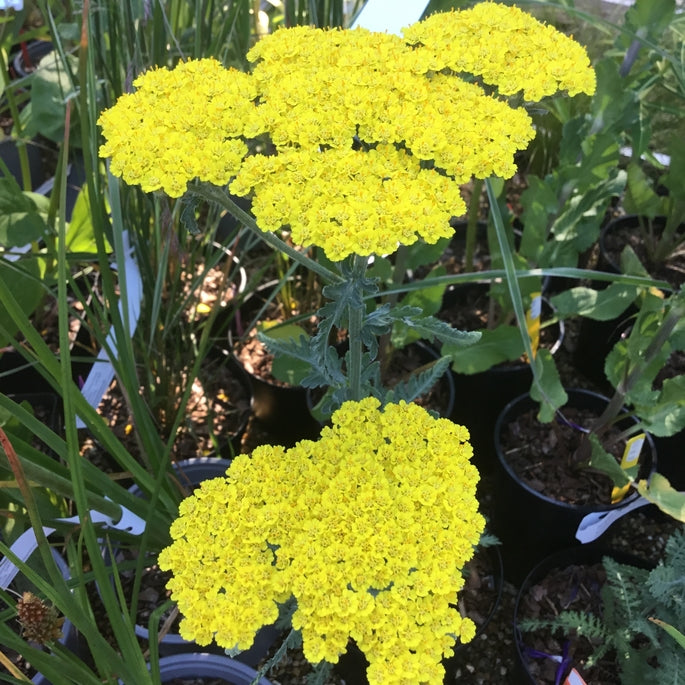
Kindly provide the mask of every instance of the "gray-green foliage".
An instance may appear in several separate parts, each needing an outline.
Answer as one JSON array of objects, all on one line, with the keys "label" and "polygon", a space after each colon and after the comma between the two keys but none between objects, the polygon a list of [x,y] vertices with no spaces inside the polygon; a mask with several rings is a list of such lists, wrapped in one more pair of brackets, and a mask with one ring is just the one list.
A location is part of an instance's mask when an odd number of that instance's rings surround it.
[{"label": "gray-green foliage", "polygon": [[607,556],[603,560],[607,581],[601,591],[602,615],[598,616],[580,611],[565,611],[552,619],[522,621],[519,626],[523,633],[546,628],[583,636],[595,647],[588,663],[589,667],[609,653],[615,653],[622,684],[627,685],[641,685],[648,682],[663,685],[680,685],[685,683],[685,650],[664,630],[651,619],[656,619],[672,626],[682,628],[685,624],[685,534],[682,529],[672,535],[667,544],[663,560],[652,571],[620,563]]}]

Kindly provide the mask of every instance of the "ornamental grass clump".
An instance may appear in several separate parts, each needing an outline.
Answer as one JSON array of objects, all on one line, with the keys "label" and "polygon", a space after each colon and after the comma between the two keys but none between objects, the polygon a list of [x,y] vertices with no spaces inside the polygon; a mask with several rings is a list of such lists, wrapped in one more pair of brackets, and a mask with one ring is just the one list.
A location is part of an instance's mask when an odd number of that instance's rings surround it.
[{"label": "ornamental grass clump", "polygon": [[455,605],[464,581],[461,570],[472,555],[484,526],[476,498],[477,471],[470,461],[472,453],[467,430],[445,419],[436,419],[416,404],[398,403],[381,408],[378,399],[370,398],[344,404],[332,417],[332,426],[323,428],[318,441],[302,441],[292,448],[264,446],[234,459],[225,477],[207,481],[180,506],[180,515],[170,530],[174,541],[159,557],[160,568],[174,572],[169,586],[183,616],[181,635],[204,646],[213,640],[226,649],[249,649],[258,628],[276,621],[280,606],[293,597],[297,602],[291,625],[302,632],[304,656],[312,663],[337,662],[352,637],[370,662],[369,683],[439,683],[445,675],[440,659],[451,654],[456,640],[469,641],[476,631],[471,619],[462,617]]}]

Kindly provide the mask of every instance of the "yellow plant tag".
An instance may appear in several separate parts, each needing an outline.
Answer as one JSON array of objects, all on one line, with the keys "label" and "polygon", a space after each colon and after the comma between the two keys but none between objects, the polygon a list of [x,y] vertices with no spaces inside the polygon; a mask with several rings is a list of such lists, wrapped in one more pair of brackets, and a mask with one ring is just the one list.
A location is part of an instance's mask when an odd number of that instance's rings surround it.
[{"label": "yellow plant tag", "polygon": [[529,336],[534,357],[536,356],[539,345],[540,335],[540,327],[542,300],[541,293],[533,293],[532,296],[531,306],[526,315],[526,321],[527,331]]},{"label": "yellow plant tag", "polygon": [[[627,469],[633,466],[637,463],[646,437],[644,433],[640,433],[627,440],[624,452],[620,463],[621,469]],[[612,491],[611,500],[612,504],[620,502],[626,495],[630,488],[630,483],[620,487],[614,487]]]}]

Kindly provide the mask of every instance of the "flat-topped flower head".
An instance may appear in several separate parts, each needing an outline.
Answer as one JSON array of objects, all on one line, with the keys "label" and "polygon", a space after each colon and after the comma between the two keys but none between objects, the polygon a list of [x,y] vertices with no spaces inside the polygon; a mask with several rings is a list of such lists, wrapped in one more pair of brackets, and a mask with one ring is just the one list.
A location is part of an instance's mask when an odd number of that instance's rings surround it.
[{"label": "flat-topped flower head", "polygon": [[114,107],[102,113],[98,121],[106,141],[100,149],[101,157],[111,157],[110,171],[131,184],[139,184],[146,192],[163,190],[172,197],[179,197],[185,193],[189,181],[195,178],[222,187],[236,174],[247,152],[247,147],[243,139],[245,123],[255,117],[254,92],[249,76],[243,72],[226,69],[215,59],[181,61],[174,69],[159,68],[148,71],[134,81],[135,92],[121,96]]},{"label": "flat-topped flower head", "polygon": [[182,636],[205,645],[213,639],[223,648],[249,648],[257,629],[276,620],[279,604],[293,596],[297,603],[292,626],[302,631],[305,657],[312,663],[337,661],[352,636],[372,664],[368,671],[369,683],[442,683],[444,673],[440,660],[451,652],[456,639],[467,641],[474,636],[475,626],[455,609],[458,592],[463,588],[462,572],[485,525],[474,494],[479,474],[469,461],[472,454],[467,430],[446,419],[436,419],[418,405],[401,403],[380,408],[378,400],[369,398],[356,402],[347,402],[332,416],[332,427],[323,429],[319,441],[303,441],[289,449],[267,446],[235,458],[225,477],[206,482],[183,504],[170,532],[174,541],[159,557],[160,568],[174,571],[168,586],[184,618],[180,627]]},{"label": "flat-topped flower head", "polygon": [[563,90],[574,96],[579,93],[594,94],[597,80],[584,47],[552,26],[544,24],[519,8],[492,2],[482,2],[467,10],[435,14],[405,29],[402,36],[412,45],[420,45],[427,66],[435,72],[447,68],[455,72],[479,76],[489,85],[496,86],[502,95],[514,95],[522,91],[526,100],[535,101]]},{"label": "flat-topped flower head", "polygon": [[[146,190],[162,189],[177,198],[195,178],[224,187],[228,182],[232,194],[250,197],[257,225],[262,232],[288,228],[295,244],[320,246],[333,262],[354,255],[384,254],[422,239],[429,244],[453,233],[448,221],[467,209],[456,188],[472,178],[509,177],[515,173],[514,156],[535,137],[531,119],[523,108],[513,107],[506,97],[521,92],[531,101],[560,91],[592,93],[595,79],[584,49],[568,37],[515,8],[486,1],[470,10],[435,15],[406,29],[403,37],[362,30],[327,30],[304,27],[280,29],[260,40],[247,54],[254,67],[249,75],[223,69],[213,60],[184,61],[173,70],[157,69],[136,80],[137,92],[124,96],[100,118],[106,140],[100,155],[112,157],[111,171]],[[248,155],[247,141],[260,138],[260,146],[253,145]],[[488,93],[477,80],[497,88]]]}]

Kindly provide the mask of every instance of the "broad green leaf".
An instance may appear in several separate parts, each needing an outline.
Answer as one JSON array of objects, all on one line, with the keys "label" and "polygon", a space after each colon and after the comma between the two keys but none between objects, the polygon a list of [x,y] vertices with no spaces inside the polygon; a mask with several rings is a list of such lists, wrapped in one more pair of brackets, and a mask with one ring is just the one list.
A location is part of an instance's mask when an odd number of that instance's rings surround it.
[{"label": "broad green leaf", "polygon": [[453,370],[457,373],[472,374],[484,371],[499,363],[518,360],[523,353],[523,345],[520,332],[516,326],[503,325],[492,330],[483,330],[481,338],[474,344],[463,347],[452,344],[443,345],[442,353],[451,358]]},{"label": "broad green leaf", "polygon": [[0,216],[0,246],[7,251],[35,242],[42,240],[48,233],[48,227],[43,217],[37,212],[15,212],[1,215]]},{"label": "broad green leaf", "polygon": [[[11,284],[11,290],[20,307],[27,315],[31,315],[38,307],[44,295],[44,289],[41,282],[42,275],[40,261],[36,258],[30,257],[11,264],[0,258],[0,278],[7,284]],[[6,339],[0,332],[0,346],[4,347],[12,343],[12,340],[18,329],[1,301],[0,304],[0,325],[9,333]]]},{"label": "broad green leaf", "polygon": [[[65,102],[69,96],[73,95],[73,90],[70,78],[61,61],[58,51],[54,51],[41,60],[40,66],[34,73],[32,77],[31,97],[30,106],[26,108],[27,118],[24,134],[30,137],[39,134],[55,142],[62,142],[64,138],[64,133],[66,110]],[[67,55],[68,63],[72,73],[76,73],[78,69],[78,59],[72,55]],[[78,136],[74,135],[74,139],[78,140]]]},{"label": "broad green leaf", "polygon": [[438,261],[445,251],[452,238],[441,238],[434,244],[429,244],[422,241],[418,241],[411,246],[407,251],[407,255],[405,267],[409,270],[414,270],[421,266],[427,265]]},{"label": "broad green leaf", "polygon": [[645,28],[651,37],[658,37],[669,25],[674,16],[676,4],[674,0],[636,0],[634,4],[626,13],[626,23],[631,27],[635,29]]},{"label": "broad green leaf", "polygon": [[669,189],[672,198],[676,198],[682,201],[685,201],[685,139],[681,136],[673,136],[671,138],[668,150],[670,157],[669,169],[662,179],[663,184]]},{"label": "broad green leaf", "polygon": [[639,164],[633,161],[629,163],[627,170],[627,182],[625,195],[623,201],[624,207],[627,213],[639,215],[648,217],[652,219],[656,216],[663,213],[662,202],[661,198],[657,195]]},{"label": "broad green leaf", "polygon": [[639,417],[648,431],[655,436],[664,437],[674,435],[685,428],[685,376],[680,376],[663,381],[662,391],[659,393],[655,402],[647,404],[635,405],[634,411]]},{"label": "broad green leaf", "polygon": [[[77,197],[73,210],[70,223],[67,228],[66,243],[68,252],[85,253],[92,254],[97,253],[97,247],[93,231],[93,225],[91,217],[91,211],[87,186],[84,186]],[[106,250],[111,249],[106,242]]]},{"label": "broad green leaf", "polygon": [[618,317],[633,303],[639,291],[636,286],[629,286],[619,283],[613,283],[603,290],[596,290],[581,286],[572,288],[550,298],[551,303],[556,310],[558,317],[562,319],[574,316],[582,316],[599,321],[607,321]]},{"label": "broad green leaf", "polygon": [[677,520],[685,523],[685,493],[679,492],[673,488],[668,480],[658,472],[652,474],[649,481],[641,480],[637,482],[636,487],[639,493],[655,505],[665,513]]}]

